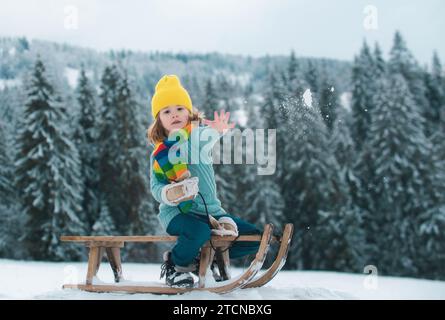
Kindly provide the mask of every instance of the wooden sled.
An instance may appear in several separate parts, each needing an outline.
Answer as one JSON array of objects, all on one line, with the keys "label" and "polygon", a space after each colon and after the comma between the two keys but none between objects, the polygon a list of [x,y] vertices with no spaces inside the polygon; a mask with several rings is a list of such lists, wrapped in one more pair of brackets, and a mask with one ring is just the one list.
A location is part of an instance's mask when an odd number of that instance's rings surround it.
[{"label": "wooden sled", "polygon": [[[272,236],[273,228],[272,224],[266,224],[262,235],[255,235],[241,236],[237,238],[229,236],[212,236],[212,245],[218,250],[226,247],[233,241],[259,241],[260,245],[255,258],[248,269],[234,279],[225,278],[215,286],[205,287],[205,277],[209,266],[214,258],[215,252],[209,242],[202,246],[199,269],[199,280],[196,288],[183,288],[169,287],[165,285],[130,285],[123,283],[122,270],[120,251],[125,242],[173,242],[177,240],[177,236],[62,236],[61,241],[77,242],[84,243],[89,249],[88,269],[85,284],[66,285],[62,288],[79,289],[94,292],[116,292],[139,293],[170,294],[180,294],[191,291],[202,290],[218,293],[227,293],[240,288],[249,287],[255,287],[263,285],[272,279],[284,264],[292,233],[293,228],[291,224],[287,225],[281,238]],[[105,252],[114,274],[115,284],[93,284],[93,278],[99,269],[101,258]],[[271,242],[281,242],[277,258],[270,268],[260,276],[254,279],[263,264]],[[226,276],[229,265],[228,251],[225,251],[222,255],[223,266],[219,265],[220,273]]]}]

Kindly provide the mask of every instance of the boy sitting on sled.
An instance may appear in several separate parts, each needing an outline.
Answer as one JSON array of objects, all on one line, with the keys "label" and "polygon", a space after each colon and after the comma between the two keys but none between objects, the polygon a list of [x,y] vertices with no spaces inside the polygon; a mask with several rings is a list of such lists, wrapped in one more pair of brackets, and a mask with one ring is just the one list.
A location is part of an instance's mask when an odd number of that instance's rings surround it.
[{"label": "boy sitting on sled", "polygon": [[[171,251],[165,252],[161,275],[166,275],[166,284],[170,286],[193,287],[194,281],[190,272],[197,272],[196,258],[202,245],[210,239],[212,233],[222,235],[235,235],[262,234],[259,230],[253,225],[229,214],[221,207],[221,203],[217,196],[214,171],[212,165],[211,154],[203,153],[206,159],[202,159],[201,150],[205,146],[210,150],[205,143],[199,143],[199,150],[191,150],[193,144],[189,143],[195,136],[198,140],[201,134],[209,134],[204,130],[212,130],[220,137],[230,129],[234,127],[234,123],[229,123],[230,112],[221,111],[220,116],[215,111],[215,117],[213,121],[203,119],[201,115],[193,108],[191,99],[176,75],[169,75],[161,78],[157,84],[151,103],[153,117],[154,121],[150,126],[147,132],[148,139],[155,147],[150,159],[151,169],[150,189],[154,197],[160,204],[158,217],[163,227],[168,234],[178,236],[177,242]],[[176,163],[171,162],[168,155],[171,148],[177,148],[178,142],[174,139],[167,139],[174,134],[180,134],[188,154],[192,152],[198,152],[201,156],[199,163],[189,164],[185,161]],[[237,258],[257,252],[259,246],[258,242],[240,242],[233,243],[229,250],[229,258]],[[201,123],[208,126],[200,126]]]}]

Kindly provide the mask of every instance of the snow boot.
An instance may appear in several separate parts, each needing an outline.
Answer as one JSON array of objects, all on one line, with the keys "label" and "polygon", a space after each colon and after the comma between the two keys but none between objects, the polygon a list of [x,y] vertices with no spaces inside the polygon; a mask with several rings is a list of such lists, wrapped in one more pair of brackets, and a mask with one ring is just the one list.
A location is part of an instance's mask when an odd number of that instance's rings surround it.
[{"label": "snow boot", "polygon": [[164,254],[163,258],[164,262],[161,266],[161,274],[160,278],[166,277],[166,284],[171,287],[180,287],[191,288],[194,284],[194,280],[192,276],[189,272],[182,270],[180,266],[175,266],[172,261],[171,256],[171,252],[167,250]]}]

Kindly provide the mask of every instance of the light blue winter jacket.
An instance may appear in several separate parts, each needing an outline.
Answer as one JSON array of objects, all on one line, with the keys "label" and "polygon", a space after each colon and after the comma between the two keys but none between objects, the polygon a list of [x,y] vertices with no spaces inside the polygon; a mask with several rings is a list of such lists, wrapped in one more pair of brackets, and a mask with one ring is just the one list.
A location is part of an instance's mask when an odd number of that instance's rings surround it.
[{"label": "light blue winter jacket", "polygon": [[[200,163],[193,163],[189,162],[187,165],[192,177],[199,177],[199,190],[206,202],[209,214],[216,216],[227,214],[225,210],[221,207],[221,203],[217,196],[215,176],[213,168],[212,149],[215,144],[223,135],[211,127],[205,126],[199,126],[192,130],[188,146],[189,161],[193,160],[192,157]],[[176,215],[181,214],[177,206],[171,206],[167,204],[162,200],[161,195],[162,188],[167,184],[161,182],[155,177],[153,167],[153,155],[150,156],[150,186],[153,196],[160,204],[158,218],[165,231],[170,222]],[[201,198],[198,194],[195,199],[190,212],[206,215],[205,207]]]}]

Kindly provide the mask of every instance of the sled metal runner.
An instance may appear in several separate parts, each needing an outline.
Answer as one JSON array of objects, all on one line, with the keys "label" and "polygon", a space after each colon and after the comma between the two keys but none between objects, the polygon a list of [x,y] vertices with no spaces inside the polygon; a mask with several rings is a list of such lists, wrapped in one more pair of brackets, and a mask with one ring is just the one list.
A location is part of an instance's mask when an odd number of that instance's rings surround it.
[{"label": "sled metal runner", "polygon": [[[237,289],[257,287],[265,284],[275,276],[284,264],[292,235],[293,228],[292,224],[286,225],[282,237],[272,237],[273,228],[272,224],[266,224],[262,235],[253,235],[241,236],[237,238],[229,236],[212,236],[212,244],[217,250],[226,248],[233,241],[259,241],[260,245],[256,255],[250,266],[240,275],[231,280],[227,276],[214,286],[205,287],[205,278],[207,270],[214,258],[215,252],[208,241],[202,248],[201,252],[199,274],[199,281],[196,287],[188,288],[169,287],[165,285],[134,285],[123,283],[122,270],[120,255],[120,250],[126,242],[173,242],[177,240],[176,236],[62,236],[61,241],[77,242],[84,243],[90,250],[89,255],[87,276],[84,284],[64,285],[64,289],[77,289],[94,292],[115,292],[138,293],[169,294],[180,294],[197,290],[218,293],[227,293]],[[114,274],[114,279],[117,284],[93,284],[93,278],[97,273],[102,257],[105,251]],[[280,247],[277,257],[271,267],[256,278],[255,277],[263,264],[271,242],[280,242]],[[221,268],[229,268],[228,250],[222,254],[223,265],[218,265],[221,274]],[[229,273],[222,272],[223,276]]]}]

